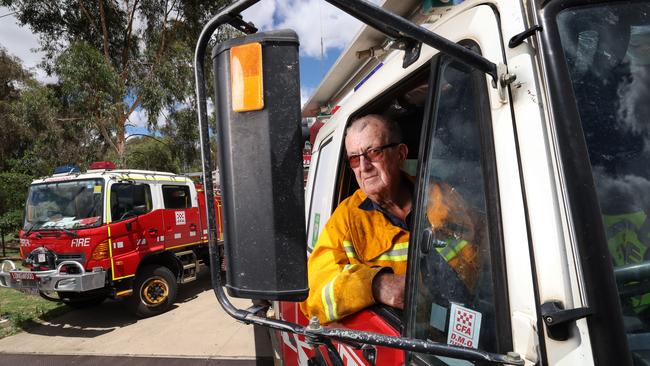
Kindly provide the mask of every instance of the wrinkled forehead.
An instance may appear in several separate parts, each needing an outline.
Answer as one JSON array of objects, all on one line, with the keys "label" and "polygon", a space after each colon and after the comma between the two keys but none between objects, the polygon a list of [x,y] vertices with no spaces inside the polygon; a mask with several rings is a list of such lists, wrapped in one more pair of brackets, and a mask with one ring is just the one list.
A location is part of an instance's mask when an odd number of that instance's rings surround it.
[{"label": "wrinkled forehead", "polygon": [[357,148],[366,148],[386,144],[388,140],[388,133],[384,124],[376,120],[371,120],[364,123],[359,123],[351,125],[347,131],[345,139],[345,144],[348,151]]}]

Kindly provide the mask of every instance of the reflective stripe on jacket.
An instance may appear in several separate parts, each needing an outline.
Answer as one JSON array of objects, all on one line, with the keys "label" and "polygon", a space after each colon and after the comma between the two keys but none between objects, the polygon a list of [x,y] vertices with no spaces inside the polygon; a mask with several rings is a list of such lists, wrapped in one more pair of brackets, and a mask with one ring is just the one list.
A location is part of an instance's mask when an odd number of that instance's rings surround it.
[{"label": "reflective stripe on jacket", "polygon": [[308,269],[310,293],[308,299],[299,306],[308,318],[316,315],[323,324],[337,320],[374,304],[371,285],[374,277],[382,268],[390,268],[395,274],[406,274],[409,232],[390,223],[383,213],[377,210],[365,211],[358,206],[368,197],[359,189],[339,205],[325,226],[308,261]]}]

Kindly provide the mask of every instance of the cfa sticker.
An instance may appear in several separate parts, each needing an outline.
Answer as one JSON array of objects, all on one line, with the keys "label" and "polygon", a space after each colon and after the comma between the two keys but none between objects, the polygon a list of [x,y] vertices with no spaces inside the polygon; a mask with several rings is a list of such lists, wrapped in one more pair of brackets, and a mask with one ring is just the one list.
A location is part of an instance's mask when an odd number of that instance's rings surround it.
[{"label": "cfa sticker", "polygon": [[451,307],[449,323],[449,329],[447,343],[451,345],[472,348],[478,348],[482,313],[464,307],[452,302]]},{"label": "cfa sticker", "polygon": [[185,225],[186,223],[185,212],[183,211],[176,211],[175,213],[176,225]]}]

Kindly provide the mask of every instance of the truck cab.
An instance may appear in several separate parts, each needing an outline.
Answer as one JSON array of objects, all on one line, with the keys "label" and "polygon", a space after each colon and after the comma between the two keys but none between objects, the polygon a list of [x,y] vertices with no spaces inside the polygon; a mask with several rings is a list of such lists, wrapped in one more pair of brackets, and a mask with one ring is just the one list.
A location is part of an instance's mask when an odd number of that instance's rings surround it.
[{"label": "truck cab", "polygon": [[[474,0],[462,1],[384,1],[380,9],[363,1],[327,1],[369,24],[361,30],[302,109],[302,117],[329,116],[314,140],[304,200],[304,216],[307,253],[311,252],[335,207],[359,187],[345,161],[344,140],[345,128],[355,118],[372,113],[384,115],[400,123],[410,152],[403,170],[415,178],[414,219],[409,245],[406,302],[403,312],[378,305],[326,326],[305,318],[294,301],[274,301],[274,322],[257,320],[253,315],[232,315],[273,328],[278,359],[285,364],[383,364],[454,365],[503,363],[537,365],[644,365],[650,363],[650,258],[647,214],[650,210],[646,192],[649,179],[647,114],[650,103],[650,6],[647,2]],[[440,179],[446,182],[471,205],[473,241],[478,249],[475,287],[469,293],[456,290],[454,273],[448,269],[447,252],[438,243],[465,235],[460,228],[434,231],[426,217],[431,196],[427,185]],[[230,89],[216,86],[220,121],[227,133],[243,121],[253,122],[259,115],[230,109]],[[226,230],[227,263],[235,263],[239,274],[256,273],[238,254],[248,243]],[[269,95],[260,113],[272,114],[276,105]],[[227,213],[239,219],[245,217],[246,206],[240,205]],[[221,141],[228,147],[237,145],[237,133]],[[235,11],[255,3],[241,0],[230,8]],[[237,158],[224,152],[219,161],[233,164]],[[292,264],[278,256],[273,268]],[[214,73],[225,70],[217,59]],[[272,177],[263,183],[278,189]],[[217,83],[228,84],[228,79],[216,77]],[[268,300],[281,294],[271,290]],[[495,361],[487,354],[504,356]],[[230,181],[237,186],[236,171]],[[229,244],[237,250],[228,254]]]}]

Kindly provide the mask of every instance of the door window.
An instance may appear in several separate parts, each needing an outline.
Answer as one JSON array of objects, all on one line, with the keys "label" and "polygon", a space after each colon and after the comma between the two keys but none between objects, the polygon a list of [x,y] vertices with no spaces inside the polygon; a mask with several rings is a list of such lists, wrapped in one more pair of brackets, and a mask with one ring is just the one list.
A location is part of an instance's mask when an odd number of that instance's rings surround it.
[{"label": "door window", "polygon": [[162,187],[164,207],[168,209],[177,209],[188,208],[192,207],[191,197],[190,194],[190,190],[188,186],[176,186],[166,185]]},{"label": "door window", "polygon": [[[433,117],[426,131],[427,145],[420,177],[415,229],[412,239],[417,242],[410,254],[410,280],[414,285],[410,294],[410,318],[407,330],[408,336],[449,344],[497,352],[500,333],[497,323],[497,312],[507,313],[507,300],[504,295],[496,296],[493,273],[503,273],[504,269],[499,258],[501,243],[496,232],[499,226],[495,208],[489,208],[487,202],[495,202],[496,190],[495,177],[486,176],[487,166],[494,163],[489,130],[490,110],[488,102],[485,75],[442,57],[437,79]],[[415,355],[415,359],[435,364],[464,365],[470,362],[427,355]]]},{"label": "door window", "polygon": [[567,9],[559,13],[557,18],[561,42],[569,70],[587,147],[610,255],[618,288],[623,321],[634,363],[644,365],[650,363],[650,218],[650,163],[650,67],[650,3],[609,3],[602,5]]},{"label": "door window", "polygon": [[310,216],[308,219],[308,253],[312,251],[323,228],[331,213],[332,208],[331,197],[333,189],[331,187],[331,181],[327,175],[335,170],[331,166],[335,163],[335,159],[337,152],[335,146],[332,142],[332,137],[320,144],[316,159],[316,163],[311,166],[314,171]]},{"label": "door window", "polygon": [[119,221],[137,216],[144,213],[151,211],[152,207],[152,201],[150,187],[146,184],[122,183],[116,183],[111,186],[111,192],[110,196],[111,204],[111,217],[113,221]]}]

